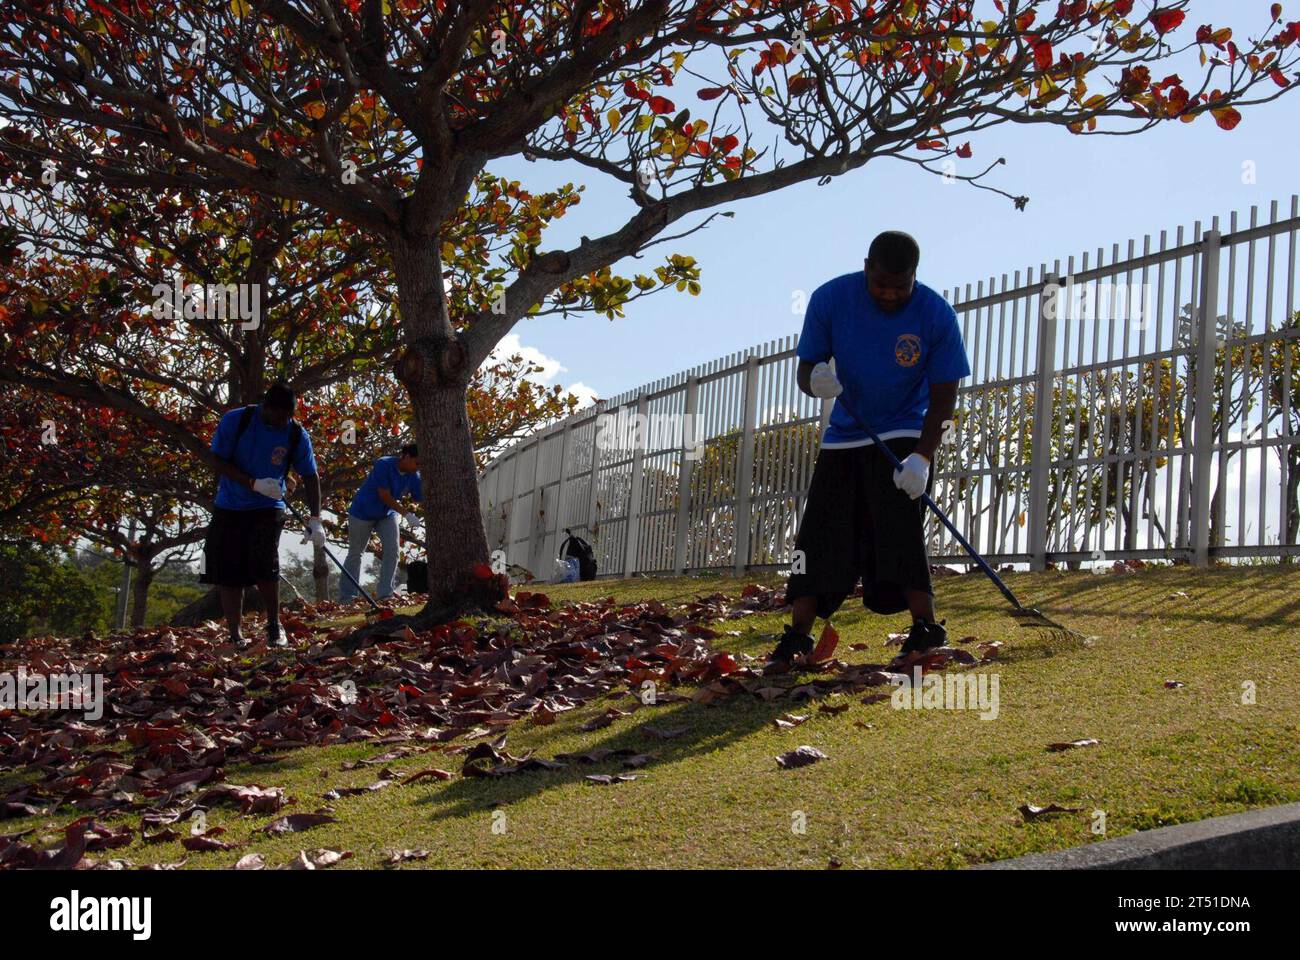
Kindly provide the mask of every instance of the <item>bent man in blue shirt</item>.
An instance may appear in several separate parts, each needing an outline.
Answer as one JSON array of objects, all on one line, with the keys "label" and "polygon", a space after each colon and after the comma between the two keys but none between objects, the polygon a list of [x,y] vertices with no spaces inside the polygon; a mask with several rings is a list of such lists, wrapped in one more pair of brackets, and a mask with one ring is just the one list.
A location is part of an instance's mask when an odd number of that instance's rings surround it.
[{"label": "bent man in blue shirt", "polygon": [[320,518],[320,485],[311,440],[302,426],[292,419],[296,398],[292,389],[278,381],[268,389],[259,405],[231,410],[222,416],[212,438],[211,449],[217,460],[220,480],[205,543],[200,582],[218,585],[231,640],[242,645],[241,624],[244,588],[255,583],[267,611],[267,643],[279,646],[285,645],[278,618],[279,540],[285,521],[284,487],[291,466],[303,480],[310,514],[304,542],[324,543],[325,537]]},{"label": "bent man in blue shirt", "polygon": [[[399,547],[399,517],[410,526],[418,524],[418,515],[412,511],[404,511],[399,502],[408,492],[417,503],[422,501],[421,479],[418,470],[418,449],[416,443],[401,447],[400,455],[383,457],[376,461],[370,473],[351,501],[348,512],[349,551],[344,565],[348,571],[359,582],[362,556],[374,531],[379,533],[382,551],[377,596],[383,598],[393,594]],[[340,580],[340,600],[347,603],[357,595],[357,588],[345,577]]]},{"label": "bent man in blue shirt", "polygon": [[897,472],[840,402],[836,402],[822,441],[796,541],[796,560],[786,589],[793,608],[792,621],[769,658],[768,672],[784,672],[814,651],[811,629],[817,617],[829,618],[862,578],[864,606],[883,615],[909,610],[914,622],[902,649],[907,652],[945,645],[944,623],[937,622],[924,531],[924,507],[919,498],[930,486],[930,463],[954,410],[958,383],[970,370],[955,312],[938,292],[914,280],[920,254],[916,241],[906,233],[888,230],[873,240],[862,271],[842,275],[818,287],[810,297],[798,349],[797,383],[805,394],[824,399],[842,397],[902,462]]}]

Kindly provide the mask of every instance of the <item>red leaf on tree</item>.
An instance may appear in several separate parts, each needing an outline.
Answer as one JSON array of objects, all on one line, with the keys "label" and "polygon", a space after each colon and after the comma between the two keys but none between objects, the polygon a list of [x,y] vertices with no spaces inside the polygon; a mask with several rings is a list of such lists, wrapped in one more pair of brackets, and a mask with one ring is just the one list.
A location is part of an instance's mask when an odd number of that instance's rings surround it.
[{"label": "red leaf on tree", "polygon": [[711,87],[704,88],[697,92],[698,98],[702,100],[712,100],[721,96],[725,93],[727,88],[723,87]]},{"label": "red leaf on tree", "polygon": [[1186,19],[1186,12],[1179,10],[1156,9],[1149,14],[1148,18],[1158,33],[1162,35],[1178,27]]},{"label": "red leaf on tree", "polygon": [[1223,129],[1229,131],[1233,130],[1241,121],[1241,115],[1235,108],[1229,107],[1225,107],[1211,111],[1214,117],[1218,126]]},{"label": "red leaf on tree", "polygon": [[1033,42],[1033,52],[1036,66],[1041,70],[1046,71],[1052,66],[1053,60],[1053,50],[1052,46],[1049,42],[1036,38]]},{"label": "red leaf on tree", "polygon": [[1281,70],[1276,67],[1269,71],[1269,75],[1277,85],[1284,88],[1289,86],[1289,82]]},{"label": "red leaf on tree", "polygon": [[970,158],[972,155],[972,149],[969,142],[958,147],[956,151],[956,155],[961,158]]},{"label": "red leaf on tree", "polygon": [[675,109],[674,103],[666,98],[661,96],[652,96],[649,101],[651,111],[656,114],[665,114],[673,112]]}]

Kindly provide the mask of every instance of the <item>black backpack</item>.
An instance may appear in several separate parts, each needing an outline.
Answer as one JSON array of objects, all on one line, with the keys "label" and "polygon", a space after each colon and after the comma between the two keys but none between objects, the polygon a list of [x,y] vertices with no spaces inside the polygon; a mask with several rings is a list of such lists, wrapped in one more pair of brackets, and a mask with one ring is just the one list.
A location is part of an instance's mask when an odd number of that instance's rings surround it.
[{"label": "black backpack", "polygon": [[583,539],[572,534],[570,530],[566,529],[567,537],[560,547],[560,557],[565,558],[577,558],[579,566],[579,577],[583,582],[596,578],[597,565],[591,545]]},{"label": "black backpack", "polygon": [[[284,470],[284,477],[287,478],[291,466],[298,446],[304,431],[301,425],[295,420],[291,420],[289,443],[285,459]],[[240,440],[247,429],[256,411],[256,405],[248,405],[243,408],[237,426],[234,442],[232,446],[232,462]]]}]

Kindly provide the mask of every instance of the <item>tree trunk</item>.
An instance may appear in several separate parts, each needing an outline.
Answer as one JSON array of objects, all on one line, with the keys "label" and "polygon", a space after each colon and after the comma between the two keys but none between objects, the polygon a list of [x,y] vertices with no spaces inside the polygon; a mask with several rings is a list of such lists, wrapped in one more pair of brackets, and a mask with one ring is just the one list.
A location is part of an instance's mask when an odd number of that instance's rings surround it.
[{"label": "tree trunk", "polygon": [[[209,620],[224,622],[219,591],[216,587],[212,587],[204,595],[177,611],[169,622],[169,626],[182,627],[195,627]],[[249,587],[245,590],[243,606],[244,613],[261,612],[263,608],[260,594],[255,587]]]},{"label": "tree trunk", "polygon": [[466,402],[466,387],[470,377],[465,348],[457,337],[449,316],[436,236],[395,244],[393,255],[406,348],[395,369],[411,400],[420,455],[430,599],[420,616],[426,620],[445,619],[449,610],[469,600],[476,566],[488,564],[489,553],[477,489],[478,480]]},{"label": "tree trunk", "polygon": [[318,545],[313,545],[313,557],[312,574],[315,591],[315,599],[317,603],[329,600],[329,568],[325,553],[325,547]]},{"label": "tree trunk", "polygon": [[136,577],[133,588],[132,604],[130,622],[132,627],[137,628],[144,626],[147,610],[149,589],[157,572],[152,563],[152,557],[141,557],[136,569]]}]

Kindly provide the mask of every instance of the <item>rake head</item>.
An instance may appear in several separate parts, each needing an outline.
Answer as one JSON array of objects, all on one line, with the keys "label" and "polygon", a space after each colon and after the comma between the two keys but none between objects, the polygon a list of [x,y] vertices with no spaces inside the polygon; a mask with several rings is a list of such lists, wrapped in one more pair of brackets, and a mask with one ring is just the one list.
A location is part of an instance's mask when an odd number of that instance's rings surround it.
[{"label": "rake head", "polygon": [[1016,607],[1009,611],[1010,615],[1018,621],[1019,626],[1035,629],[1044,629],[1050,631],[1061,639],[1082,642],[1087,639],[1085,635],[1077,631],[1071,629],[1048,617],[1036,608],[1026,607]]}]

